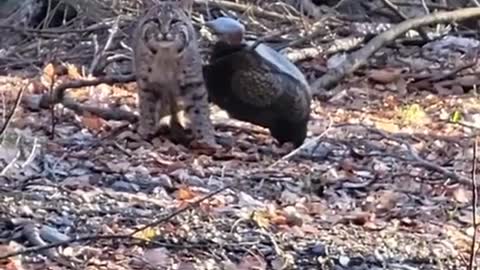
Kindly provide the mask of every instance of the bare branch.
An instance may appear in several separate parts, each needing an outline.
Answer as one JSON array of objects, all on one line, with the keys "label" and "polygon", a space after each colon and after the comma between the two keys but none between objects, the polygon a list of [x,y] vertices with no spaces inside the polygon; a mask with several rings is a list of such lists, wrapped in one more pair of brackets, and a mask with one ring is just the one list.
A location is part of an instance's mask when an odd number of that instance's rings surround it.
[{"label": "bare branch", "polygon": [[315,95],[322,95],[322,92],[332,87],[345,77],[366,64],[370,56],[387,44],[391,42],[411,29],[435,23],[441,23],[459,21],[473,18],[480,17],[480,8],[465,8],[447,12],[438,12],[405,21],[378,35],[369,42],[362,48],[350,54],[342,65],[335,69],[331,69],[323,76],[312,83],[312,90]]}]

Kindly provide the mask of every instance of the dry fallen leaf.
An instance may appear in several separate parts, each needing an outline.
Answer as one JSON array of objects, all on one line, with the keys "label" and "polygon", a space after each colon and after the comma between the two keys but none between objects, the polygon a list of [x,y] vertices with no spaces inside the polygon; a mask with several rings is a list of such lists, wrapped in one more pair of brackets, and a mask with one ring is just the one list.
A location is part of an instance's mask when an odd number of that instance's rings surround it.
[{"label": "dry fallen leaf", "polygon": [[85,112],[81,117],[81,121],[84,126],[91,130],[98,131],[102,130],[102,128],[106,125],[106,121],[103,119],[88,112]]},{"label": "dry fallen leaf", "polygon": [[375,127],[381,130],[382,130],[393,133],[397,132],[401,129],[397,125],[391,122],[377,121],[375,123]]},{"label": "dry fallen leaf", "polygon": [[457,202],[462,203],[469,203],[472,196],[472,192],[471,191],[467,191],[464,186],[460,186],[460,185],[456,187],[455,187],[452,192],[453,197]]},{"label": "dry fallen leaf", "polygon": [[72,64],[67,64],[68,76],[71,79],[81,79],[82,77],[76,66]]},{"label": "dry fallen leaf", "polygon": [[262,228],[268,228],[268,227],[270,224],[270,216],[267,212],[263,211],[254,211],[251,218],[257,225],[258,226]]},{"label": "dry fallen leaf", "polygon": [[361,211],[357,211],[357,212],[347,215],[342,218],[342,221],[345,223],[350,223],[350,222],[356,225],[360,225],[363,226],[368,223],[371,223],[374,219],[375,221],[375,215],[376,214],[367,212]]},{"label": "dry fallen leaf", "polygon": [[401,76],[402,70],[403,69],[398,69],[386,68],[387,69],[375,70],[370,70],[367,77],[376,82],[385,84],[397,81]]},{"label": "dry fallen leaf", "polygon": [[183,186],[178,189],[176,193],[176,198],[179,200],[183,201],[190,200],[196,197],[195,191],[194,193],[189,187],[187,187]]},{"label": "dry fallen leaf", "polygon": [[51,63],[50,63],[46,65],[43,70],[43,79],[49,84],[51,84],[55,79],[55,68],[53,64]]}]

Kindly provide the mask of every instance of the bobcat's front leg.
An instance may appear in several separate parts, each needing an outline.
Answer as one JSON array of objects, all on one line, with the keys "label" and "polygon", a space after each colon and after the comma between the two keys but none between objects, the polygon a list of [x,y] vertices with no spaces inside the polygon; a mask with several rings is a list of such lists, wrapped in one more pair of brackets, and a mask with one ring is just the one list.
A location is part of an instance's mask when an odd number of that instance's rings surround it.
[{"label": "bobcat's front leg", "polygon": [[159,111],[158,105],[157,96],[153,93],[149,91],[146,91],[142,89],[138,93],[139,120],[138,133],[144,140],[149,140],[155,135],[156,131],[158,115],[158,109]]},{"label": "bobcat's front leg", "polygon": [[215,142],[215,134],[214,127],[210,118],[210,110],[208,100],[208,95],[203,81],[199,81],[197,82],[187,83],[181,86],[181,91],[186,94],[184,98],[185,106],[185,113],[190,121],[190,125],[194,138],[192,145],[193,147],[219,149],[222,147]]}]

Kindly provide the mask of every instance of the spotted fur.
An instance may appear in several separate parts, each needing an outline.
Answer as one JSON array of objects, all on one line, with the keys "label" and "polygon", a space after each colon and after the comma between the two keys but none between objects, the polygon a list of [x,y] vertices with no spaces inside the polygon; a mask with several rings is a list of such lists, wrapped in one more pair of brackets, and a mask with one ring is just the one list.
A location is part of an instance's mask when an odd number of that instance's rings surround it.
[{"label": "spotted fur", "polygon": [[202,64],[201,57],[199,52],[196,33],[190,18],[191,0],[161,2],[148,10],[141,18],[138,23],[133,36],[134,64],[138,86],[140,119],[139,132],[144,138],[150,138],[156,131],[159,120],[165,116],[170,115],[170,125],[172,129],[182,127],[177,115],[180,110],[184,110],[189,121],[192,132],[197,143],[213,147],[219,147],[215,142],[213,125],[210,119],[210,112],[207,92],[202,74]]}]

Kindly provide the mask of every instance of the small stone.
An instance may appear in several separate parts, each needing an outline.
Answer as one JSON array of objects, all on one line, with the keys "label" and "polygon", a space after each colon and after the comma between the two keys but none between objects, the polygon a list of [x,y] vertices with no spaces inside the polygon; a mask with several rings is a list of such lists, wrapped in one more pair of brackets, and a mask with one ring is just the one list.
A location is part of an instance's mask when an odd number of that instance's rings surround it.
[{"label": "small stone", "polygon": [[348,266],[350,261],[349,257],[344,256],[340,256],[339,259],[340,266],[341,264],[343,267],[347,267]]},{"label": "small stone", "polygon": [[140,189],[138,185],[131,183],[123,181],[117,181],[112,184],[112,188],[117,191],[132,192],[138,192]]},{"label": "small stone", "polygon": [[311,247],[310,248],[311,251],[314,255],[319,256],[326,256],[327,254],[327,250],[325,245],[321,243],[317,243]]}]

